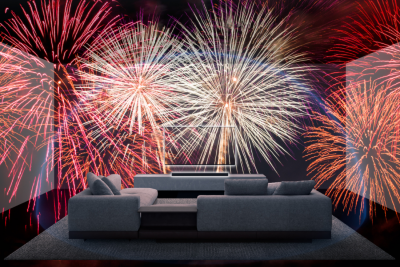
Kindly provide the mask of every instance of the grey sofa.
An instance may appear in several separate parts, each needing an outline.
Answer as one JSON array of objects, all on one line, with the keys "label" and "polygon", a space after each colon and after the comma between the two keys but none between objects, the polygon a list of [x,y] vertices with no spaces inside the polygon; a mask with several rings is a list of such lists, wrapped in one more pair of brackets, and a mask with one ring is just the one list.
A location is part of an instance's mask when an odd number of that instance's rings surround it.
[{"label": "grey sofa", "polygon": [[[126,238],[133,239],[138,237],[138,232],[140,225],[140,214],[137,210],[143,206],[152,205],[157,198],[157,190],[149,188],[129,188],[120,190],[121,195],[92,195],[89,187],[68,200],[68,216],[69,238],[74,239],[101,238]],[[108,177],[117,188],[121,188],[121,177],[115,174]]]},{"label": "grey sofa", "polygon": [[[154,204],[157,197],[157,190],[149,188],[137,188],[121,189],[121,195],[92,195],[89,188],[69,199],[68,212],[69,237],[81,239],[92,238],[125,238],[129,239],[142,238],[150,238],[161,239],[166,238],[193,239],[299,239],[330,238],[332,225],[332,206],[331,199],[313,189],[309,195],[272,195],[280,183],[268,183],[267,195],[200,195],[197,199],[197,205],[179,204]],[[116,175],[110,179],[117,188],[121,188],[120,176]]]}]

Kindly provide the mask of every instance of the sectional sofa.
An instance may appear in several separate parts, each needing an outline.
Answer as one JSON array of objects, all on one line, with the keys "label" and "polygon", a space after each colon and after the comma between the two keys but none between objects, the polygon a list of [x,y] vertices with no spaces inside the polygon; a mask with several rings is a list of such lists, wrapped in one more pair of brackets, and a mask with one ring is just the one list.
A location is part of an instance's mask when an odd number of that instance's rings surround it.
[{"label": "sectional sofa", "polygon": [[[314,189],[309,194],[301,195],[283,195],[275,194],[280,187],[282,183],[268,183],[267,179],[257,179],[244,181],[231,181],[238,191],[225,189],[226,195],[200,195],[197,199],[197,204],[192,205],[184,204],[153,204],[157,198],[157,190],[149,188],[130,188],[120,190],[120,195],[93,195],[89,187],[69,200],[68,207],[68,217],[69,237],[73,239],[102,238],[122,238],[133,239],[137,238],[172,239],[294,239],[310,240],[317,238],[330,238],[332,225],[332,200]],[[107,176],[116,188],[121,188],[121,178],[117,175]],[[257,182],[262,182],[263,186],[251,185],[252,181]]]}]

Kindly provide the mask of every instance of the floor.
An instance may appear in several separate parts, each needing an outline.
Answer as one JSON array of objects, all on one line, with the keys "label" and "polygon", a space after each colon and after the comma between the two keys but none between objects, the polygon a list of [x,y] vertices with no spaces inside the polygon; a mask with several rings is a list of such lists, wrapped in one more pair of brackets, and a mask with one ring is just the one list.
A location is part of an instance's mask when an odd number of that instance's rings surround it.
[{"label": "floor", "polygon": [[[54,190],[40,196],[36,201],[35,209],[27,211],[28,203],[24,203],[8,211],[2,213],[2,223],[0,223],[1,239],[2,248],[0,252],[2,259],[20,247],[52,225],[57,221],[65,216],[67,212],[66,205],[69,198],[68,190]],[[397,259],[400,259],[400,229],[399,214],[390,210],[385,213],[379,208],[376,209],[377,215],[372,222],[367,213],[363,212],[360,217],[358,212],[347,213],[342,211],[344,207],[338,206],[332,214],[379,247]],[[237,262],[221,261],[191,261],[171,262],[135,261],[133,266],[145,266],[150,265],[154,266],[177,265],[240,266],[256,266],[273,265],[280,266],[285,265],[289,262],[281,261],[266,262],[254,261]],[[33,261],[31,262],[7,262],[6,264],[10,266],[76,266],[132,266],[133,263],[128,261],[54,261]],[[295,265],[318,266],[322,262],[314,261],[291,261],[288,265]],[[329,266],[338,265],[339,262],[323,261],[324,266]],[[368,206],[363,210],[368,212]]]}]

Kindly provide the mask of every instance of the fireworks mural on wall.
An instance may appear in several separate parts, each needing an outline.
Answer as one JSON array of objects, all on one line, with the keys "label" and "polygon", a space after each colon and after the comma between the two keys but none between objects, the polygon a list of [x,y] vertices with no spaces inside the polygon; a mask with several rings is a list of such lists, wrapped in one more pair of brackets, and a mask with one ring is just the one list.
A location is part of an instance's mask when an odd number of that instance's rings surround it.
[{"label": "fireworks mural on wall", "polygon": [[[162,140],[160,125],[178,115],[180,111],[178,100],[181,92],[171,79],[175,72],[171,67],[179,58],[177,54],[181,51],[182,44],[175,37],[171,36],[171,29],[165,28],[160,29],[156,19],[149,21],[145,24],[141,15],[138,22],[125,24],[112,32],[106,33],[89,47],[83,57],[79,59],[80,67],[78,74],[81,82],[79,86],[81,99],[87,104],[82,107],[88,113],[92,114],[93,121],[102,122],[93,124],[95,131],[104,131],[113,135],[108,129],[113,128],[115,133],[119,135],[120,143],[125,143],[126,150],[131,146],[136,146],[140,143],[137,139],[132,143],[120,140],[135,135],[144,137],[155,142],[155,146],[152,153],[147,153],[146,164],[150,164],[147,170],[151,172],[159,171],[162,167],[161,162]],[[128,165],[135,159],[124,151],[124,160]],[[136,172],[132,172],[129,178],[133,178]],[[121,129],[126,132],[121,134]]]},{"label": "fireworks mural on wall", "polygon": [[[325,102],[327,115],[315,112],[314,117],[317,126],[308,127],[305,137],[309,138],[308,145],[305,150],[305,156],[311,162],[308,168],[309,172],[317,182],[317,187],[329,180],[333,180],[326,194],[334,199],[336,208],[340,201],[349,212],[357,207],[359,195],[370,200],[369,213],[371,220],[375,213],[376,203],[381,203],[385,212],[388,206],[394,207],[395,212],[400,200],[400,126],[400,95],[391,93],[388,87],[384,85],[377,86],[373,81],[353,84],[334,94]],[[361,201],[361,212],[363,209],[364,201]]]},{"label": "fireworks mural on wall", "polygon": [[[303,78],[305,68],[295,65],[306,60],[305,54],[297,53],[293,43],[296,38],[293,28],[286,27],[285,18],[277,22],[272,10],[265,4],[258,5],[252,2],[241,1],[237,6],[231,1],[221,1],[208,12],[203,2],[203,10],[193,8],[193,17],[191,26],[186,26],[178,22],[182,28],[183,42],[187,50],[181,57],[176,68],[180,70],[180,75],[174,75],[177,84],[186,89],[185,107],[190,113],[169,122],[176,125],[234,126],[237,128],[238,156],[243,171],[256,171],[254,147],[273,169],[272,159],[277,159],[280,154],[289,154],[277,139],[287,144],[295,141],[301,127],[297,121],[306,114],[308,88]],[[232,137],[221,134],[210,138],[222,138],[227,140]],[[193,151],[192,144],[187,142],[184,151]],[[224,140],[220,140],[221,150],[224,146]]]},{"label": "fireworks mural on wall", "polygon": [[[9,83],[8,88],[2,87],[8,92],[3,95],[2,114],[12,113],[13,117],[7,116],[9,123],[3,125],[2,134],[8,138],[15,139],[13,143],[5,141],[4,148],[16,151],[15,144],[22,143],[20,150],[31,155],[20,154],[16,157],[25,163],[7,168],[12,172],[18,172],[19,180],[28,167],[33,154],[34,158],[40,149],[46,149],[51,156],[45,158],[43,162],[37,164],[52,169],[57,168],[58,185],[52,185],[58,189],[63,182],[68,185],[70,195],[74,195],[78,187],[85,187],[85,174],[90,168],[98,173],[101,169],[101,155],[96,149],[96,140],[92,140],[90,132],[86,132],[84,127],[85,117],[80,112],[72,77],[65,67],[71,65],[77,54],[84,45],[91,42],[104,31],[110,30],[119,20],[118,16],[112,17],[110,3],[99,1],[77,1],[69,0],[63,1],[53,0],[47,1],[43,0],[39,3],[34,1],[27,2],[29,8],[25,9],[21,6],[24,16],[20,17],[12,11],[12,18],[1,24],[4,41],[16,47],[15,51],[19,50],[32,55],[32,59],[25,60],[25,67],[30,64],[28,73],[20,67],[17,74],[18,62],[12,62],[16,71],[12,74],[16,80],[25,74],[30,73],[31,77],[20,82],[25,81],[29,86],[37,79],[32,77],[34,71],[38,76],[47,71],[45,64],[39,64],[33,59],[40,57],[53,64],[55,69],[48,77],[41,77],[42,84],[52,84],[38,95],[33,95],[26,88],[14,83]],[[25,140],[23,135],[17,133],[24,131],[45,130],[54,127],[54,131],[46,131],[50,135],[40,141],[34,140]],[[63,197],[58,195],[54,205],[55,213],[59,215]],[[37,175],[34,183],[41,184],[48,177]],[[40,195],[40,185],[36,187],[35,195]],[[33,147],[29,150],[23,147],[31,143]],[[20,113],[14,111],[22,107],[26,109]],[[18,191],[18,183],[14,183],[14,190]],[[36,133],[29,136],[31,139],[40,134]],[[88,164],[89,159],[94,161],[92,165]],[[41,119],[46,114],[46,120]],[[27,108],[33,106],[31,110]]]},{"label": "fireworks mural on wall", "polygon": [[[53,143],[51,138],[53,135],[53,99],[52,95],[53,85],[53,68],[46,62],[19,50],[0,43],[0,138],[1,142],[0,155],[1,153],[0,164],[7,167],[7,172],[4,176],[4,180],[8,177],[6,194],[9,202],[15,197],[25,171],[31,171],[32,167],[32,161],[37,162],[33,157],[41,151],[45,151],[45,161],[53,161]],[[32,179],[31,197],[35,198],[40,192],[42,180],[49,185],[54,182],[53,177],[49,177],[49,174],[52,170],[53,164],[44,164],[42,172],[33,174],[36,176]]]},{"label": "fireworks mural on wall", "polygon": [[331,62],[341,64],[357,59],[394,44],[398,43],[400,39],[399,29],[400,7],[397,0],[369,0],[365,1],[356,1],[358,12],[354,15],[349,17],[349,20],[342,26],[335,29],[339,34],[338,38],[334,36],[335,46],[329,51],[333,53],[329,57]]},{"label": "fireworks mural on wall", "polygon": [[26,10],[21,6],[24,16],[20,17],[11,10],[12,18],[2,24],[8,34],[4,34],[5,40],[19,49],[43,59],[56,64],[70,64],[74,59],[79,50],[86,44],[91,41],[92,37],[98,35],[100,30],[105,31],[109,30],[118,20],[120,16],[112,17],[110,3],[106,1],[92,0],[85,0],[81,1],[67,0],[63,1],[57,0],[41,0],[39,7],[34,0],[27,2],[29,9]]},{"label": "fireworks mural on wall", "polygon": [[[200,8],[192,7],[191,21],[187,24],[176,21],[179,27],[162,27],[154,17],[146,22],[140,16],[138,21],[121,25],[120,17],[112,15],[111,1],[89,0],[41,0],[27,2],[29,8],[23,8],[23,17],[11,12],[12,19],[1,23],[3,40],[14,47],[1,47],[0,74],[1,91],[0,136],[5,142],[0,147],[0,164],[6,164],[13,179],[8,189],[11,195],[16,193],[23,172],[29,168],[34,149],[27,150],[28,144],[49,154],[46,163],[49,169],[57,167],[58,187],[62,184],[67,186],[70,196],[86,186],[86,173],[90,171],[104,175],[119,173],[123,178],[123,187],[132,187],[135,173],[157,173],[166,170],[162,163],[161,125],[220,126],[233,126],[237,128],[238,153],[241,172],[257,172],[256,163],[258,154],[273,168],[280,155],[289,155],[289,144],[295,143],[302,129],[301,125],[310,105],[308,82],[304,65],[299,65],[307,60],[304,43],[297,26],[309,29],[310,24],[301,22],[304,14],[311,9],[327,11],[343,1],[303,1],[294,8],[285,8],[285,3],[246,1],[216,1],[209,10],[204,3]],[[314,112],[315,126],[309,127],[306,136],[311,138],[306,153],[311,162],[309,171],[321,175],[316,177],[319,186],[329,179],[335,182],[328,192],[335,200],[336,205],[342,200],[350,210],[356,206],[355,193],[361,194],[373,201],[381,203],[398,202],[398,159],[398,117],[394,116],[398,95],[398,28],[399,6],[395,0],[358,2],[359,12],[349,23],[337,30],[341,37],[334,37],[336,45],[331,51],[336,56],[330,62],[342,64],[380,49],[383,57],[361,66],[362,70],[351,72],[353,86],[335,91],[324,105],[329,111],[329,116]],[[218,164],[223,164],[223,152],[232,137],[229,132],[210,136],[219,143]],[[179,140],[181,135],[167,135],[169,140],[180,144],[189,157],[196,143]],[[55,65],[54,77],[43,76],[44,66],[35,57],[40,57]],[[40,195],[39,178],[35,177],[32,193]],[[377,82],[370,81],[370,73],[383,73]],[[33,92],[37,81],[43,88],[42,93]],[[28,139],[18,133],[23,129],[31,132]],[[60,199],[54,211],[60,216]],[[35,143],[37,136],[45,138],[43,142]],[[355,151],[346,154],[346,146]],[[310,39],[319,34],[308,33]],[[297,13],[297,8],[301,8],[305,13]],[[12,153],[16,154],[16,160],[11,160]],[[21,50],[33,56],[22,55]],[[345,99],[347,89],[349,103]]]},{"label": "fireworks mural on wall", "polygon": [[[115,125],[122,128],[127,127],[131,133],[136,124],[141,135],[144,130],[144,123],[146,119],[153,130],[158,130],[160,121],[167,122],[176,107],[175,86],[171,80],[172,67],[181,49],[182,44],[176,38],[171,36],[171,29],[164,28],[160,30],[157,21],[149,21],[146,26],[141,17],[138,22],[132,23],[119,27],[116,31],[107,33],[90,47],[83,57],[79,61],[82,71],[78,72],[83,84],[79,86],[83,98],[97,107],[97,116],[101,116],[106,126]],[[125,116],[129,118],[126,125],[121,125]]]},{"label": "fireworks mural on wall", "polygon": [[[312,161],[308,169],[319,182],[318,187],[330,179],[333,183],[330,187],[327,194],[333,197],[337,206],[341,201],[349,212],[357,207],[356,193],[368,199],[370,204],[369,212],[372,219],[375,213],[376,203],[381,204],[386,213],[387,207],[397,211],[400,206],[398,165],[400,158],[398,151],[398,119],[394,113],[398,113],[399,55],[399,26],[400,6],[397,0],[384,1],[380,0],[357,1],[358,13],[350,17],[348,22],[336,29],[341,37],[334,37],[335,43],[329,56],[330,61],[339,65],[346,70],[342,77],[346,79],[331,95],[327,104],[329,116],[317,115],[315,127],[310,127],[306,136],[314,139],[305,150],[307,157]],[[318,148],[320,151],[321,158],[317,158]],[[323,179],[318,179],[317,175],[324,175]],[[327,150],[330,142],[331,149]]]}]

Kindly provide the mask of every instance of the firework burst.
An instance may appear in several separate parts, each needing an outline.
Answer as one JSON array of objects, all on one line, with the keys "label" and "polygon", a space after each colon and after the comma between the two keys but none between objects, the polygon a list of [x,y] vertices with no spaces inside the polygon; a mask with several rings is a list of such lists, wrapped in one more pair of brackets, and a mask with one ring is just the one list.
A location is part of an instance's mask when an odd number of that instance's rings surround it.
[{"label": "firework burst", "polygon": [[350,21],[335,30],[339,33],[339,37],[334,37],[335,45],[330,51],[333,54],[329,57],[333,63],[337,63],[342,64],[362,57],[384,48],[390,45],[397,44],[400,40],[399,30],[400,6],[397,0],[369,0],[365,1],[357,1],[358,11],[356,15],[349,17]]},{"label": "firework burst", "polygon": [[[70,196],[75,194],[79,186],[85,188],[85,175],[89,170],[99,174],[107,174],[114,170],[114,166],[106,168],[108,161],[101,158],[107,152],[97,140],[92,140],[92,133],[86,131],[84,123],[88,118],[80,109],[71,75],[67,71],[66,66],[71,66],[77,54],[85,44],[89,44],[104,31],[110,30],[119,20],[118,16],[112,17],[110,3],[101,1],[43,0],[38,4],[34,1],[27,2],[30,9],[26,10],[21,6],[24,15],[20,17],[12,12],[12,18],[2,24],[2,35],[6,42],[16,47],[15,51],[22,51],[33,56],[26,56],[27,60],[22,60],[24,68],[17,69],[22,63],[15,61],[11,61],[6,65],[15,70],[5,72],[8,76],[1,81],[7,81],[8,86],[1,88],[3,98],[1,104],[2,123],[1,134],[5,140],[4,151],[9,153],[7,159],[12,162],[10,174],[17,176],[13,181],[13,195],[17,193],[24,172],[31,169],[32,162],[41,150],[46,149],[48,156],[36,165],[45,166],[46,172],[55,168],[58,179],[52,187],[58,189],[67,185],[70,190]],[[49,178],[39,173],[32,186],[33,197],[40,194],[42,180]],[[56,216],[59,220],[62,197],[57,191],[57,201],[54,205]],[[48,70],[47,65],[39,60],[38,56],[51,63],[51,73],[44,77],[39,76]],[[30,131],[29,139],[19,133]],[[43,88],[34,87],[38,79]],[[10,166],[4,159],[0,164]],[[129,155],[131,150],[126,149],[124,154]],[[137,170],[136,166],[129,166],[131,170]],[[17,82],[26,84],[26,86],[18,86]],[[138,160],[134,164],[141,164]],[[128,166],[121,166],[128,170]],[[115,163],[119,160],[114,158]],[[146,147],[140,150],[145,151]]]},{"label": "firework burst", "polygon": [[[400,202],[400,141],[399,137],[400,131],[400,118],[399,114],[400,98],[398,94],[391,93],[387,86],[379,85],[371,81],[352,85],[332,95],[326,103],[327,115],[315,113],[316,126],[308,127],[305,136],[309,138],[305,153],[306,158],[311,162],[308,168],[309,174],[313,174],[319,188],[326,181],[333,179],[333,183],[329,187],[326,194],[334,199],[335,208],[340,201],[349,212],[357,206],[358,196],[369,199],[370,203],[369,214],[372,220],[375,213],[376,203],[382,204],[385,211],[389,205],[397,212]],[[361,212],[363,209],[364,201],[361,201]]]},{"label": "firework burst", "polygon": [[[243,170],[256,169],[253,148],[257,150],[273,169],[272,157],[277,159],[279,154],[288,153],[278,140],[284,143],[295,142],[300,127],[297,119],[306,115],[307,87],[303,78],[305,68],[295,65],[305,60],[305,54],[296,52],[296,46],[292,45],[296,37],[294,29],[286,27],[285,18],[278,22],[272,10],[267,8],[267,4],[257,4],[243,1],[236,5],[230,1],[221,1],[208,12],[203,2],[203,11],[192,8],[194,16],[189,27],[178,22],[182,28],[183,42],[187,50],[181,56],[175,69],[179,69],[179,74],[173,76],[175,83],[186,90],[186,100],[181,102],[189,112],[170,122],[170,124],[216,126],[229,126],[237,128],[238,156]],[[233,136],[225,133],[209,137],[218,141],[222,150]],[[177,139],[177,143],[188,144],[181,148],[185,151],[195,151],[192,147],[196,142],[190,143]]]},{"label": "firework burst", "polygon": [[[79,61],[81,67],[78,73],[82,82],[79,86],[80,96],[86,103],[83,107],[97,121],[101,121],[104,129],[127,129],[126,136],[138,134],[157,141],[158,152],[162,149],[160,125],[180,112],[176,101],[180,92],[171,81],[173,62],[179,58],[175,55],[181,50],[182,45],[171,33],[172,29],[160,29],[156,20],[150,21],[145,25],[141,16],[140,21],[119,27],[116,31],[105,34],[93,44]],[[160,163],[160,154],[156,154],[158,158],[154,161]],[[101,127],[96,122],[95,127]]]},{"label": "firework burst", "polygon": [[59,0],[41,0],[41,4],[38,8],[35,1],[28,2],[29,8],[28,12],[21,6],[24,16],[21,18],[12,11],[12,19],[0,25],[8,32],[3,34],[5,40],[19,49],[43,59],[56,64],[70,64],[74,59],[78,51],[94,37],[101,30],[106,31],[116,24],[119,19],[118,16],[111,17],[111,5],[107,2],[86,0],[73,3],[73,0],[66,0],[64,4]]},{"label": "firework burst", "polygon": [[[0,164],[7,167],[8,175],[11,179],[6,193],[9,197],[9,202],[15,196],[22,179],[24,172],[32,169],[32,163],[33,155],[44,149],[46,161],[52,161],[52,149],[53,143],[51,137],[53,134],[53,102],[52,91],[53,89],[52,66],[38,59],[19,50],[0,43],[0,138],[2,139]],[[34,196],[40,193],[40,184],[42,180],[40,176],[49,184],[53,182],[49,177],[49,173],[53,169],[53,164],[46,164],[44,170],[46,171],[37,175],[34,180],[32,188],[36,184],[36,191],[34,191]]]},{"label": "firework burst", "polygon": [[[134,125],[138,124],[139,133],[142,134],[145,128],[143,123],[147,120],[153,129],[158,129],[160,122],[168,121],[168,116],[176,106],[174,100],[174,86],[170,79],[171,67],[181,46],[177,39],[171,36],[171,29],[158,30],[158,22],[149,22],[147,26],[141,21],[120,27],[117,31],[106,34],[99,41],[94,43],[80,61],[83,71],[78,72],[83,83],[79,87],[82,96],[86,101],[95,104],[98,112],[96,115],[101,117],[107,127],[111,125],[118,127],[128,127],[131,134]],[[126,116],[129,118],[126,125],[120,125]]]}]

